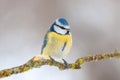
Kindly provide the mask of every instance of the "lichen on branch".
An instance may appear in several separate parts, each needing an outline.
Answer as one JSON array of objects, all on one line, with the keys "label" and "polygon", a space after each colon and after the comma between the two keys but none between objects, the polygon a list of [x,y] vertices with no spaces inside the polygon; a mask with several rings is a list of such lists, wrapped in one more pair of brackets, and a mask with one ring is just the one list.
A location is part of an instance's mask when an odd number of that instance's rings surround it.
[{"label": "lichen on branch", "polygon": [[101,60],[113,58],[120,58],[120,52],[119,52],[116,50],[113,52],[101,54],[97,54],[89,56],[87,56],[79,58],[74,62],[69,64],[69,67],[65,67],[67,66],[63,63],[55,61],[53,62],[52,60],[48,59],[41,59],[38,61],[34,61],[34,57],[24,64],[19,66],[8,69],[0,70],[0,78],[2,78],[7,77],[11,75],[20,73],[25,72],[33,68],[39,68],[44,65],[56,66],[57,67],[61,70],[70,69],[80,69],[82,64],[86,62],[96,61]]}]

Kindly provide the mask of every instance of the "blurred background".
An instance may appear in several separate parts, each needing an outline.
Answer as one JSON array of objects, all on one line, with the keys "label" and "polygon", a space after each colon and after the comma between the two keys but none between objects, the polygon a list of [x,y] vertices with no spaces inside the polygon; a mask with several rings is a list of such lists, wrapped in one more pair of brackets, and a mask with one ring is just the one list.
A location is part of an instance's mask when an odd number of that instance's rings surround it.
[{"label": "blurred background", "polygon": [[[44,36],[48,29],[51,25],[56,19],[57,18],[62,17],[66,18],[71,26],[71,30],[73,37],[73,45],[71,51],[67,57],[65,58],[69,62],[73,62],[79,57],[81,57],[89,55],[109,52],[113,51],[117,48],[119,51],[120,49],[120,1],[118,0],[0,0],[0,70],[17,66],[23,64],[33,57],[34,56],[39,54],[41,50],[41,47]],[[57,68],[55,67],[43,66],[42,67],[37,69],[33,69],[27,72],[21,74],[15,75],[13,75],[7,78],[3,78],[0,80],[59,80],[113,80],[120,80],[120,60],[118,59],[112,59],[108,60],[103,60],[96,62],[94,62],[86,63],[82,65],[82,69],[78,70],[67,70],[61,71]]]}]

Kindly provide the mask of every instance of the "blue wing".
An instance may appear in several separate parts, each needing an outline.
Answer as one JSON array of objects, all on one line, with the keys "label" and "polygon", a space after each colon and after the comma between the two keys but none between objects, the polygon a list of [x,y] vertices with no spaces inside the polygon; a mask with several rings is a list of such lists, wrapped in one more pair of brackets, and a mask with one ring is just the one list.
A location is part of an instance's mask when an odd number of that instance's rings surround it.
[{"label": "blue wing", "polygon": [[44,48],[46,47],[48,39],[47,34],[48,34],[48,32],[45,36],[42,46],[41,53],[42,54]]}]

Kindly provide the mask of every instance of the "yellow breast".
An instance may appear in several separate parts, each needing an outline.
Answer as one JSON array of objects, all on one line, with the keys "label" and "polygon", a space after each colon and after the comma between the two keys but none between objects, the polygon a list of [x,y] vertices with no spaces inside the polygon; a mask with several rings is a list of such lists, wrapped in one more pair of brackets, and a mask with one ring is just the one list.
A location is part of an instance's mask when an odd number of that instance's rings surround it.
[{"label": "yellow breast", "polygon": [[[70,35],[61,35],[54,32],[49,32],[47,36],[47,40],[48,39],[46,47],[43,49],[43,53],[42,54],[45,58],[49,58],[50,55],[53,59],[54,58],[61,59],[65,57],[66,55],[70,50],[72,43],[72,36]],[[66,43],[64,50],[62,52],[62,49],[65,43]]]}]

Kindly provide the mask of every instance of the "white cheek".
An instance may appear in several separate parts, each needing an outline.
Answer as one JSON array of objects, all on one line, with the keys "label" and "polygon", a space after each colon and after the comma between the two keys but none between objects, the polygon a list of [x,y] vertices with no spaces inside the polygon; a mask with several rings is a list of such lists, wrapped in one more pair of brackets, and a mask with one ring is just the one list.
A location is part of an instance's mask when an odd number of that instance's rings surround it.
[{"label": "white cheek", "polygon": [[55,25],[54,26],[54,30],[58,33],[62,34],[66,34],[67,32],[67,30],[62,29],[59,27]]}]

